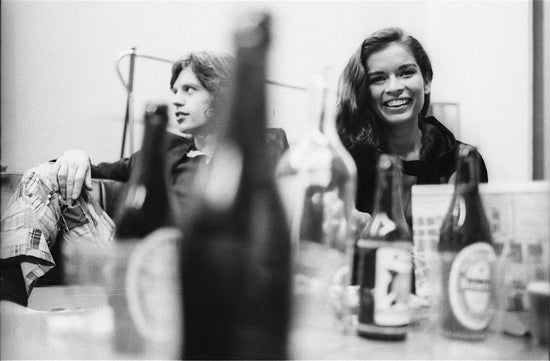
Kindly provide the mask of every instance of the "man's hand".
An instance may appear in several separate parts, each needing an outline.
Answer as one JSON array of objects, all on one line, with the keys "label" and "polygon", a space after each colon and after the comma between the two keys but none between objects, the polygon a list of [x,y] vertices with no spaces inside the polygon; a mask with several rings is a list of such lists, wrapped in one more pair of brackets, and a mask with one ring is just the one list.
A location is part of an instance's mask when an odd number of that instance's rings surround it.
[{"label": "man's hand", "polygon": [[51,170],[49,177],[55,191],[59,190],[60,196],[71,204],[80,196],[83,185],[87,190],[92,190],[91,174],[90,159],[88,155],[84,150],[68,150],[57,160]]}]

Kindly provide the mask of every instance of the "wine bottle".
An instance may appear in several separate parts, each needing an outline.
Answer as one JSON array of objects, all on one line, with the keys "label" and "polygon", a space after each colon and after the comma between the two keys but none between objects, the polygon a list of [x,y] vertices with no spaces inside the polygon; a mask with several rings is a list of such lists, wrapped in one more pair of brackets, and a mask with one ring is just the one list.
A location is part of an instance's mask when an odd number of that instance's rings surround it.
[{"label": "wine bottle", "polygon": [[[289,220],[295,265],[293,300],[295,305],[293,327],[315,326],[320,318],[319,315],[329,313],[331,306],[339,326],[345,329],[351,326],[350,312],[344,299],[349,282],[353,242],[351,235],[351,222],[354,205],[356,185],[356,167],[353,160],[342,144],[336,130],[334,110],[336,105],[336,91],[332,88],[330,70],[326,69],[323,74],[315,74],[311,77],[308,91],[310,98],[310,119],[306,133],[300,142],[285,153],[277,165],[276,174],[277,183],[281,191]],[[337,277],[339,284],[332,284],[337,273],[344,276]]]},{"label": "wine bottle", "polygon": [[489,324],[492,318],[495,304],[494,279],[494,266],[496,258],[489,225],[478,189],[479,179],[479,156],[477,150],[472,146],[460,144],[457,155],[457,166],[454,192],[450,206],[442,223],[438,248],[441,265],[442,295],[441,303],[441,326],[444,335],[455,338],[470,339],[482,339],[486,337]]},{"label": "wine bottle", "polygon": [[410,316],[408,301],[410,293],[412,266],[412,242],[411,235],[404,216],[401,200],[401,162],[397,157],[383,154],[378,159],[377,170],[377,179],[372,220],[360,237],[357,243],[358,261],[358,269],[357,274],[360,290],[358,334],[363,337],[386,340],[400,340],[406,337]]},{"label": "wine bottle", "polygon": [[256,13],[244,17],[235,33],[236,57],[232,97],[228,111],[218,112],[228,115],[219,147],[211,160],[206,180],[197,183],[202,185],[193,215],[186,225],[181,259],[184,317],[183,359],[286,359],[290,303],[289,299],[290,279],[290,238],[282,204],[275,184],[272,165],[268,162],[264,148],[266,129],[265,103],[266,98],[264,89],[268,46],[270,38],[270,18],[268,14]]},{"label": "wine bottle", "polygon": [[[127,184],[115,217],[115,240],[114,257],[111,271],[112,283],[108,300],[114,311],[114,348],[118,353],[135,354],[145,352],[145,345],[149,334],[154,334],[153,338],[163,337],[166,333],[166,322],[162,324],[154,322],[161,317],[163,312],[171,312],[163,307],[163,302],[171,302],[170,295],[166,291],[179,285],[173,279],[173,275],[179,275],[170,269],[178,265],[177,260],[171,259],[170,254],[176,250],[179,236],[177,229],[176,215],[177,209],[170,191],[165,158],[165,140],[168,117],[168,109],[166,105],[148,105],[146,110],[144,136],[141,150],[137,154],[138,159]],[[147,304],[159,299],[164,300],[156,305]],[[146,298],[143,293],[144,288],[147,293]]]}]

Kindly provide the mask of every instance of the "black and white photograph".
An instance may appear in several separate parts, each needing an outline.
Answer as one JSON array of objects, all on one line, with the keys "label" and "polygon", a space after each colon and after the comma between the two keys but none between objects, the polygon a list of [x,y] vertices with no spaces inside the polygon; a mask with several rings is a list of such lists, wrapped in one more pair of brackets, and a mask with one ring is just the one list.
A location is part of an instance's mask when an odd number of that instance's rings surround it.
[{"label": "black and white photograph", "polygon": [[79,0],[2,0],[0,12],[0,163],[1,169],[0,236],[0,360],[30,360],[550,360],[550,2],[546,0],[396,0],[318,1]]}]

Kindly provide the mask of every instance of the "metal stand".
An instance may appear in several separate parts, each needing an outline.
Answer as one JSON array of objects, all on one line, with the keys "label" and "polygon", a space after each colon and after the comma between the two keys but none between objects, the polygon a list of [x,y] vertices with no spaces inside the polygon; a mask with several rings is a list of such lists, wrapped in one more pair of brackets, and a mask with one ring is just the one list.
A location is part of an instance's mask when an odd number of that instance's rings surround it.
[{"label": "metal stand", "polygon": [[[116,71],[127,93],[127,98],[125,118],[120,156],[121,159],[124,158],[126,143],[126,139],[129,138],[129,147],[130,154],[134,153],[134,132],[133,99],[134,78],[136,58],[143,58],[172,64],[176,61],[155,56],[136,53],[136,47],[131,47],[133,48],[121,52],[116,62]],[[306,91],[305,87],[287,84],[267,79],[265,79],[266,84],[287,88],[300,91]],[[123,77],[120,67],[122,60],[129,56],[130,58],[128,80]]]},{"label": "metal stand", "polygon": [[[139,54],[136,51],[136,47],[132,47],[131,49],[122,51],[116,63],[116,71],[127,93],[127,98],[126,109],[123,133],[120,158],[124,158],[124,154],[126,146],[126,140],[128,135],[130,146],[130,154],[134,153],[134,127],[133,104],[133,91],[134,83],[135,63],[136,57],[139,57],[163,62],[172,63],[175,61],[154,56]],[[128,81],[125,80],[120,70],[120,64],[122,60],[129,56],[130,58]]]}]

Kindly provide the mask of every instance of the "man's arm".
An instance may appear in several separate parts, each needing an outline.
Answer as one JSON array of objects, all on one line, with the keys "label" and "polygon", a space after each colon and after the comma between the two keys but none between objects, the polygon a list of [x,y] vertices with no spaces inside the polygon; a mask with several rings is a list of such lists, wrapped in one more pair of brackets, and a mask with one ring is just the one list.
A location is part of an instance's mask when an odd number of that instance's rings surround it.
[{"label": "man's arm", "polygon": [[87,153],[82,150],[77,149],[66,151],[61,157],[56,160],[50,172],[49,177],[54,191],[58,191],[63,199],[70,203],[79,197],[83,186],[88,190],[92,190],[91,173],[91,166],[90,159]]},{"label": "man's arm", "polygon": [[112,163],[104,162],[97,165],[92,165],[89,156],[84,150],[68,150],[60,158],[56,160],[51,170],[49,177],[55,191],[59,191],[61,197],[70,203],[78,198],[82,191],[83,187],[88,190],[92,189],[91,178],[103,178],[121,181],[127,181],[133,164],[134,164],[136,155],[139,151],[129,158],[125,158]]},{"label": "man's arm", "polygon": [[114,180],[118,181],[125,182],[129,179],[131,169],[135,162],[136,154],[139,154],[139,150],[138,152],[128,158],[124,158],[118,161],[110,163],[108,162],[103,162],[96,165],[91,164],[91,174],[92,178],[101,178]]},{"label": "man's arm", "polygon": [[[54,187],[54,191],[59,191],[63,199],[71,202],[79,197],[84,186],[88,191],[92,189],[91,178],[102,178],[115,180],[124,182],[128,180],[132,169],[140,155],[141,151],[137,151],[129,157],[110,163],[106,162],[93,165],[88,154],[82,150],[69,150],[64,153],[55,163],[51,170],[49,178]],[[171,166],[176,163],[179,158],[188,152],[193,145],[193,140],[167,132],[166,137],[167,163]]]}]

